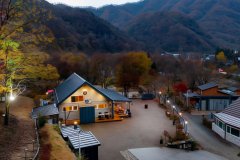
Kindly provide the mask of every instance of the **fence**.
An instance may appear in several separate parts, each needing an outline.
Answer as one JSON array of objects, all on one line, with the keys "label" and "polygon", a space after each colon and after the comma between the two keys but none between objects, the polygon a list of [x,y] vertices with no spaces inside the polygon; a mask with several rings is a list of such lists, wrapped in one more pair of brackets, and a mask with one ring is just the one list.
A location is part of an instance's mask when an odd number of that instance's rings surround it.
[{"label": "fence", "polygon": [[[35,128],[36,136],[37,148],[36,152],[33,158],[33,160],[36,160],[38,157],[40,148],[39,135],[37,125],[37,121],[35,118]],[[34,144],[33,146],[33,152],[34,150]]]}]

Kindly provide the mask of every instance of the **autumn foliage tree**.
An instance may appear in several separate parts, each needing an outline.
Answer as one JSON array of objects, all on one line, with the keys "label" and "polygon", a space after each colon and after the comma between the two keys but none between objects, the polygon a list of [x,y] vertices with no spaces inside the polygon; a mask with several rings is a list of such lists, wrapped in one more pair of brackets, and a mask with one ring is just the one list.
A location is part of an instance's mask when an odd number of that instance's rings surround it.
[{"label": "autumn foliage tree", "polygon": [[124,55],[120,58],[119,63],[116,68],[116,79],[117,85],[123,88],[124,90],[125,95],[127,95],[128,89],[132,87],[137,87],[138,85],[143,83],[145,79],[149,72],[152,62],[145,52],[131,52],[129,53]]},{"label": "autumn foliage tree", "polygon": [[[9,109],[9,102],[12,98],[14,94],[17,95],[21,93],[25,89],[24,82],[26,79],[29,80],[41,78],[46,79],[58,79],[59,76],[56,68],[48,64],[46,64],[47,56],[46,54],[41,52],[37,45],[37,44],[48,43],[51,41],[46,34],[42,32],[47,33],[44,27],[38,26],[37,23],[40,18],[45,16],[45,11],[36,9],[36,6],[40,4],[38,0],[25,0],[27,1],[19,0],[14,1],[10,0],[2,0],[0,4],[0,15],[1,13],[0,22],[0,59],[1,63],[0,78],[0,86],[1,92],[5,97],[5,104],[6,108],[4,125],[8,125]],[[39,27],[38,31],[35,27]]]}]

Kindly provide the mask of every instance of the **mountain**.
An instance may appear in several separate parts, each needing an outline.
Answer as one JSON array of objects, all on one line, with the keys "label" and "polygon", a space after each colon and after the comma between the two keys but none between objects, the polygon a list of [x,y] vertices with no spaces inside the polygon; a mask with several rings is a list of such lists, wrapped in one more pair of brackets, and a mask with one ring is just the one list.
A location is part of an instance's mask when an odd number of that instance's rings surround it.
[{"label": "mountain", "polygon": [[73,8],[63,5],[53,5],[45,1],[45,6],[51,13],[53,18],[49,20],[46,24],[48,28],[52,31],[56,41],[55,45],[62,50],[69,51],[81,51],[87,53],[102,52],[106,52],[110,53],[126,51],[137,50],[139,46],[135,40],[131,38],[125,33],[104,20],[96,16],[92,13],[83,9],[77,8]]},{"label": "mountain", "polygon": [[240,6],[240,0],[177,0],[145,0],[137,3],[133,3],[117,6],[110,5],[99,9],[89,9],[93,12],[98,16],[110,22],[114,25],[119,27],[123,30],[125,30],[131,22],[136,17],[142,14],[148,13],[161,12],[177,12],[182,14],[196,21],[206,34],[210,35],[212,38],[212,40],[216,45],[220,47],[236,49],[240,49]]},{"label": "mountain", "polygon": [[215,47],[211,42],[211,36],[204,33],[204,32],[195,21],[185,16],[178,13],[160,12],[155,13],[150,13],[141,15],[132,20],[128,27],[126,29],[130,36],[134,36],[137,40],[142,42],[147,47],[144,49],[153,52],[160,52],[163,50],[172,52],[181,50],[186,51],[209,51]]}]

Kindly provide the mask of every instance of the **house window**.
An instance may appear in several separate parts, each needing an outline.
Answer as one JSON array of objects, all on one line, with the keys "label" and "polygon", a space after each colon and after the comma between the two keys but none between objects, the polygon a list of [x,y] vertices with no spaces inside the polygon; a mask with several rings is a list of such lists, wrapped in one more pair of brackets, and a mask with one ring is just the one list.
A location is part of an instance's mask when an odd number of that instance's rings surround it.
[{"label": "house window", "polygon": [[67,107],[63,107],[63,111],[68,111],[66,112],[73,111],[78,111],[78,106],[65,106]]},{"label": "house window", "polygon": [[227,126],[227,132],[230,133],[230,128],[231,127]]},{"label": "house window", "polygon": [[223,129],[223,124],[220,120],[218,126]]},{"label": "house window", "polygon": [[71,102],[79,102],[84,100],[83,96],[71,96]]},{"label": "house window", "polygon": [[235,129],[236,128],[231,128],[231,134],[238,137],[240,136],[239,134],[239,130]]},{"label": "house window", "polygon": [[100,108],[106,108],[106,104],[100,104],[99,103],[98,108],[102,109]]}]

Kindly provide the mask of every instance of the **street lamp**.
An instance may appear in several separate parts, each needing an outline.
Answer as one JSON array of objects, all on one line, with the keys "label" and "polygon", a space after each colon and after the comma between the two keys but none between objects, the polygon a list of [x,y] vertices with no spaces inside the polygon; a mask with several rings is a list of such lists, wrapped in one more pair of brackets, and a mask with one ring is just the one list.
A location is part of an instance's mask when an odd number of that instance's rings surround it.
[{"label": "street lamp", "polygon": [[188,100],[188,96],[189,90],[187,90],[187,110],[188,108],[188,102],[189,104]]},{"label": "street lamp", "polygon": [[181,111],[179,114],[180,118],[182,115]]},{"label": "street lamp", "polygon": [[186,134],[188,130],[187,126],[188,128],[188,121],[185,121],[185,132]]},{"label": "street lamp", "polygon": [[161,96],[162,92],[160,90],[159,95],[159,104],[161,104]]},{"label": "street lamp", "polygon": [[80,135],[82,131],[81,128],[78,133],[79,143],[79,159],[80,157],[81,153],[81,149],[80,142],[81,144]]},{"label": "street lamp", "polygon": [[176,108],[173,104],[172,109],[173,107],[173,114],[174,116],[174,111]]},{"label": "street lamp", "polygon": [[4,125],[8,125],[9,117],[9,112],[10,102],[15,100],[16,98],[13,94],[11,90],[10,95],[7,100],[7,98],[5,98],[5,110],[4,121]]}]

